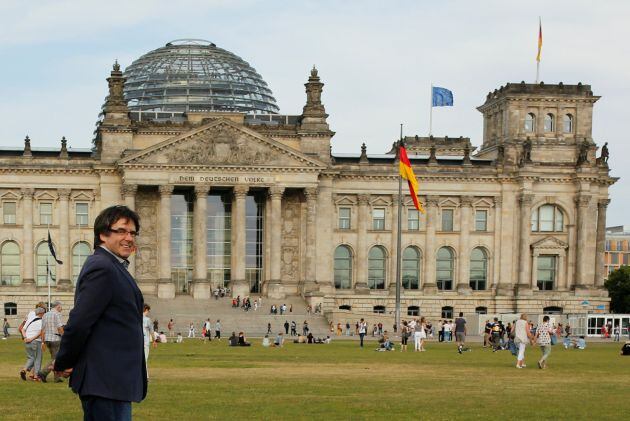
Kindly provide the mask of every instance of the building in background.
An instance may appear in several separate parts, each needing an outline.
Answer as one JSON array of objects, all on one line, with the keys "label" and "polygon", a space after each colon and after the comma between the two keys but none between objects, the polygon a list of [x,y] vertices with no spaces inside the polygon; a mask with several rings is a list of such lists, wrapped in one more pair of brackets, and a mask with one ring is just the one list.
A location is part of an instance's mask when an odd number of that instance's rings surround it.
[{"label": "building in background", "polygon": [[[402,317],[423,314],[433,319],[451,318],[458,313],[583,312],[582,301],[607,308],[609,300],[603,286],[606,211],[609,187],[617,180],[609,175],[606,152],[598,159],[592,132],[592,110],[597,99],[588,85],[510,83],[489,93],[479,108],[484,122],[482,145],[476,152],[469,138],[409,137],[405,139],[427,214],[418,214],[408,196],[403,197],[402,250],[397,254],[398,174],[394,150],[368,153],[366,144],[356,154],[331,154],[333,136],[321,98],[324,85],[314,67],[306,83],[306,102],[300,114],[280,115],[270,88],[250,65],[235,55],[201,40],[177,40],[141,57],[122,72],[117,62],[108,79],[109,89],[91,150],[67,148],[64,138],[59,149],[37,149],[27,137],[23,148],[0,148],[0,301],[9,315],[23,314],[46,295],[47,283],[52,281],[54,297],[71,304],[79,269],[93,248],[92,227],[95,216],[106,206],[123,203],[140,213],[142,224],[137,253],[130,268],[145,295],[168,300],[183,294],[207,301],[214,288],[227,285],[235,296],[262,295],[277,301],[287,296],[302,297],[310,306],[319,306],[331,320],[338,311],[357,315],[390,314],[394,311],[396,259],[402,260]],[[63,265],[52,265],[46,241],[49,229]]]},{"label": "building in background", "polygon": [[630,227],[625,226],[619,226],[607,227],[606,230],[605,256],[606,278],[613,271],[620,268],[622,266],[626,266],[630,264],[630,249],[629,245],[630,235]]}]

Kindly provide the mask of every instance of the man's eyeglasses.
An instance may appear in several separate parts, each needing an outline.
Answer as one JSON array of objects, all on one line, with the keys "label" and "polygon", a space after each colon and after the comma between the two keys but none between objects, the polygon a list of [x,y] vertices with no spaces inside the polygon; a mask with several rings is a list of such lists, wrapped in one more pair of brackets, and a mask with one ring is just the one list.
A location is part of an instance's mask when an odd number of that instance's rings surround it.
[{"label": "man's eyeglasses", "polygon": [[114,229],[108,228],[108,230],[109,232],[124,236],[126,236],[128,234],[133,238],[137,237],[140,234],[136,231],[129,231],[123,228]]}]

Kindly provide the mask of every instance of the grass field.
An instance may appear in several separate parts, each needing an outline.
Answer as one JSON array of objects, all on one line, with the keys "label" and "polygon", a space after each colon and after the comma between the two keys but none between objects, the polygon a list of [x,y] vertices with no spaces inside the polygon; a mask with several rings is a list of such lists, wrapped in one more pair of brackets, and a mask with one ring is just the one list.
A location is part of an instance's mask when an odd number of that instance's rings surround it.
[{"label": "grass field", "polygon": [[[282,348],[264,349],[256,339],[252,348],[228,348],[226,341],[204,344],[196,340],[178,344],[164,344],[152,350],[149,362],[150,380],[147,400],[133,406],[134,419],[188,420],[241,418],[266,419],[490,419],[622,419],[627,417],[627,401],[630,396],[630,358],[619,356],[620,344],[591,343],[585,351],[566,350],[560,346],[554,346],[547,371],[535,367],[541,352],[535,347],[527,347],[527,369],[515,369],[515,358],[506,351],[495,353],[474,345],[472,351],[459,355],[452,344],[429,343],[425,353],[374,352],[375,345],[369,342],[362,351],[354,341],[338,341],[328,345],[289,344]],[[64,384],[25,382],[19,379],[18,372],[25,359],[22,342],[14,339],[0,342],[0,420],[81,419],[79,399]]]}]

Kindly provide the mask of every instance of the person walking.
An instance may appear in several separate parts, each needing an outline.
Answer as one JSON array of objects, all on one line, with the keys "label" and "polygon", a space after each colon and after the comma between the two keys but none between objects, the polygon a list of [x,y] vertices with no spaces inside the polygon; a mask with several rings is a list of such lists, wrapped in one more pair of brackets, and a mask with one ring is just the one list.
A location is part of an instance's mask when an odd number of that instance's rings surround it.
[{"label": "person walking", "polygon": [[167,328],[169,333],[169,337],[172,337],[173,335],[174,322],[171,318],[167,325]]},{"label": "person walking", "polygon": [[189,338],[194,338],[195,334],[195,329],[194,324],[192,321],[189,326],[188,337]]},{"label": "person walking", "polygon": [[465,339],[467,332],[466,325],[466,321],[463,317],[463,312],[459,312],[459,316],[455,321],[455,335],[457,344],[458,354],[462,354],[464,347],[465,343]]},{"label": "person walking", "polygon": [[409,326],[407,321],[403,321],[401,332],[401,352],[406,351],[407,351],[407,348],[408,338],[410,334]]},{"label": "person walking", "polygon": [[30,379],[36,381],[40,381],[39,372],[40,372],[42,356],[42,337],[44,334],[42,327],[42,318],[45,312],[45,308],[37,307],[32,318],[28,319],[21,331],[24,338],[25,347],[27,358],[26,362],[23,368],[20,372],[20,377],[25,381],[27,372],[31,371]]},{"label": "person walking", "polygon": [[358,332],[360,340],[360,347],[362,348],[364,345],[364,338],[367,332],[367,322],[362,318],[361,318],[359,323],[358,324]]},{"label": "person walking", "polygon": [[527,315],[524,313],[522,313],[520,319],[515,322],[515,343],[518,348],[516,368],[525,368],[526,366],[524,362],[526,346],[528,342],[530,342],[532,338],[531,330],[529,324],[527,320]]},{"label": "person walking", "polygon": [[7,319],[8,318],[4,318],[3,325],[3,339],[6,339],[10,336],[9,331],[10,326]]},{"label": "person walking", "polygon": [[147,368],[147,381],[148,379],[148,360],[150,348],[151,345],[154,344],[154,328],[149,315],[151,307],[147,304],[144,304],[143,309],[143,317],[142,321],[143,331],[143,338],[144,352],[145,364]]},{"label": "person walking", "polygon": [[221,324],[219,319],[217,319],[215,326],[215,339],[221,340]]},{"label": "person walking", "polygon": [[129,258],[136,249],[135,240],[140,229],[139,216],[126,206],[112,206],[103,210],[94,221],[94,253],[86,259],[78,278],[73,309],[65,326],[59,351],[55,360],[54,371],[70,379],[70,387],[80,398],[85,420],[102,419],[130,420],[132,416],[131,402],[141,402],[147,395],[147,375],[144,355],[142,317],[144,302],[142,293],[128,270]]},{"label": "person walking", "polygon": [[[42,326],[44,333],[44,343],[50,354],[51,360],[39,373],[39,376],[42,381],[46,382],[47,377],[53,367],[54,361],[59,350],[60,343],[63,332],[63,326],[61,314],[62,308],[62,303],[56,300],[52,305],[51,311],[45,313],[42,319]],[[62,379],[58,375],[54,375],[54,383],[62,382]]]},{"label": "person walking", "polygon": [[288,321],[289,320],[285,320],[284,327],[285,331],[285,335],[288,335],[289,333],[289,329],[290,325]]},{"label": "person walking", "polygon": [[271,323],[268,323],[267,328],[267,334],[272,334],[272,332]]},{"label": "person walking", "polygon": [[541,370],[547,368],[547,359],[550,354],[551,350],[551,336],[555,330],[550,326],[549,321],[550,319],[548,315],[543,316],[543,323],[537,327],[536,332],[536,338],[537,342],[540,347],[542,352],[542,357],[538,362],[538,366]]},{"label": "person walking", "polygon": [[297,336],[297,323],[293,320],[291,323],[290,328],[291,326],[291,336]]}]

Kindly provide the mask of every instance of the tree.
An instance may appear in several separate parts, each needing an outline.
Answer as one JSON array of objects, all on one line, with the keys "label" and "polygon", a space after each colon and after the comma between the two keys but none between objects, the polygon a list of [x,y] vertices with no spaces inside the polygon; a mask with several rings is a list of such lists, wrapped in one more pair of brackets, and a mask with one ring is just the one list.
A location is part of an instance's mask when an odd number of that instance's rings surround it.
[{"label": "tree", "polygon": [[611,299],[610,308],[613,313],[630,313],[630,266],[622,266],[611,273],[605,283],[605,286],[609,293]]}]

